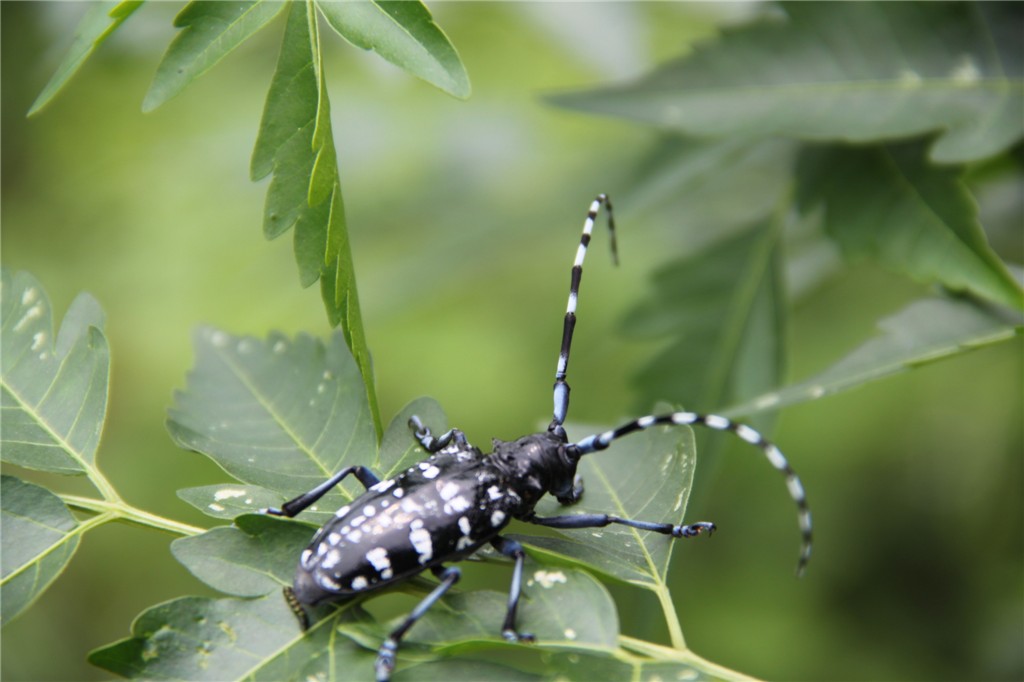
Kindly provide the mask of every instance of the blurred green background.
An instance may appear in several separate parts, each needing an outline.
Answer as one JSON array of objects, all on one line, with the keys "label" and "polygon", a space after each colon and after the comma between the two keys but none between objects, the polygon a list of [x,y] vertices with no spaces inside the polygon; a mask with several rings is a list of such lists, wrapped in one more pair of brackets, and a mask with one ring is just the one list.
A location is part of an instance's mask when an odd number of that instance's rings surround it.
[{"label": "blurred green background", "polygon": [[[646,395],[629,380],[661,346],[623,338],[624,313],[650,293],[649,274],[724,224],[698,205],[686,216],[633,202],[636,170],[661,139],[651,130],[548,107],[540,95],[636,76],[749,11],[743,4],[439,3],[431,7],[470,71],[474,95],[461,103],[323,32],[341,176],[363,311],[385,421],[412,398],[431,394],[476,444],[519,435],[546,423],[570,265],[587,204],[598,191],[611,193],[617,210],[621,267],[611,268],[601,233],[588,260],[572,366],[573,420],[609,424],[637,414],[662,396]],[[791,578],[798,544],[791,505],[774,472],[741,448],[726,448],[691,500],[687,518],[715,520],[721,530],[713,540],[679,544],[672,574],[674,596],[689,646],[707,659],[761,678],[819,680],[1024,679],[1023,349],[1018,340],[783,412],[774,435],[802,476],[815,514],[817,546],[806,580]],[[317,288],[299,290],[289,237],[266,243],[260,232],[265,185],[248,182],[248,162],[282,34],[280,18],[170,103],[148,116],[139,105],[173,29],[178,3],[149,4],[101,49],[50,107],[30,121],[24,115],[58,62],[85,7],[76,3],[2,2],[2,261],[5,268],[30,270],[44,283],[58,312],[85,289],[103,304],[113,359],[109,414],[99,457],[102,469],[132,504],[190,523],[209,523],[174,495],[178,488],[226,480],[206,458],[174,448],[163,427],[165,411],[191,363],[190,332],[200,322],[261,336],[271,329],[329,334]],[[88,680],[108,677],[83,661],[88,650],[128,635],[131,618],[154,602],[206,590],[170,557],[168,536],[132,527],[105,527],[88,535],[67,571],[33,608],[2,632],[4,680]],[[791,317],[790,378],[811,376],[872,335],[875,321],[922,294],[924,288],[864,264],[841,273],[795,306]],[[666,635],[653,597],[613,585],[626,632],[659,641]],[[707,179],[708,193],[728,192],[728,176]],[[84,491],[80,481],[48,484]],[[1021,260],[1020,243],[1006,257]]]}]

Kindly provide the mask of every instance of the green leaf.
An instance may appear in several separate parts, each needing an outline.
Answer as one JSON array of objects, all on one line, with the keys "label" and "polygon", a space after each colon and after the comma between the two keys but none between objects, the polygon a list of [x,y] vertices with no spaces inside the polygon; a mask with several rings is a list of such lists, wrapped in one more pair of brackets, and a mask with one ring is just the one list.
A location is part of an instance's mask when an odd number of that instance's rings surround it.
[{"label": "green leaf", "polygon": [[423,4],[415,0],[352,2],[338,2],[331,0],[317,0],[317,5],[332,28],[340,35],[354,45],[366,50],[372,50],[391,63],[456,97],[466,99],[470,93],[469,78],[454,47],[440,28],[435,24],[429,11]]},{"label": "green leaf", "polygon": [[[539,643],[547,645],[586,645],[613,650],[618,647],[618,617],[613,600],[603,585],[585,572],[567,568],[554,568],[529,561],[524,571],[523,586],[517,625],[521,630],[532,633]],[[447,654],[473,649],[458,643],[502,640],[501,634],[508,598],[507,593],[492,591],[473,591],[453,594],[444,598],[438,605],[428,611],[409,634],[408,641],[434,645]]]},{"label": "green leaf", "polygon": [[143,102],[143,111],[152,111],[173,97],[272,20],[285,7],[285,3],[275,0],[224,1],[193,0],[176,17],[174,25],[182,30],[174,38],[159,65],[153,82]]},{"label": "green leaf", "polygon": [[914,302],[899,312],[878,322],[882,334],[865,343],[830,368],[807,380],[760,396],[724,411],[726,415],[749,414],[766,410],[771,410],[837,393],[932,362],[1021,336],[1024,332],[1024,319],[1020,314],[979,304],[968,299],[928,298]]},{"label": "green leaf", "polygon": [[231,484],[220,484],[186,488],[178,491],[178,497],[210,516],[223,519],[233,519],[238,516],[251,513],[270,507],[278,507],[286,500],[282,495],[258,486]]},{"label": "green leaf", "polygon": [[80,294],[69,308],[58,335],[54,339],[50,302],[38,281],[28,273],[20,272],[11,276],[5,269],[3,276],[0,363],[2,382],[3,429],[0,452],[3,461],[34,469],[65,474],[85,474],[93,471],[95,455],[105,418],[109,365],[109,351],[102,331],[104,316],[97,302],[87,294]]},{"label": "green leaf", "polygon": [[683,405],[711,409],[779,385],[784,372],[785,298],[782,290],[779,245],[781,231],[773,219],[766,219],[747,231],[699,253],[688,255],[660,269],[653,277],[655,290],[628,314],[622,326],[624,332],[636,338],[653,339],[672,338],[671,344],[642,369],[636,380],[650,398],[670,400]]},{"label": "green leaf", "polygon": [[44,488],[4,474],[0,486],[0,503],[2,510],[0,521],[2,576],[0,580],[0,598],[3,624],[7,624],[28,607],[64,569],[78,546],[79,534],[76,530],[78,523],[66,506],[58,497]]},{"label": "green leaf", "polygon": [[926,161],[921,143],[858,148],[846,147],[822,147],[805,150],[798,165],[799,200],[805,213],[824,205],[825,229],[834,237],[848,258],[855,260],[870,257],[896,271],[925,282],[937,282],[955,291],[967,291],[999,303],[1024,310],[1024,291],[991,248],[977,219],[977,204],[962,181],[960,168],[937,168]]},{"label": "green leaf", "polygon": [[939,132],[930,156],[940,162],[962,162],[986,158],[1007,149],[1024,134],[1020,103],[1024,90],[1024,56],[1019,49],[1020,8],[990,3],[784,3],[784,17],[774,15],[756,23],[724,31],[720,38],[632,83],[554,97],[552,101],[563,106],[615,116],[699,136],[732,137],[781,135],[813,140],[874,141]]},{"label": "green leaf", "polygon": [[[150,608],[133,623],[131,638],[93,652],[90,662],[126,677],[153,679],[210,680],[245,679],[363,679],[372,675],[375,652],[389,626],[372,623],[364,612],[350,604],[329,610],[305,632],[299,630],[298,621],[280,593],[252,600],[183,598]],[[502,645],[507,649],[525,654],[535,649],[568,646],[614,651],[617,646],[617,620],[611,598],[599,582],[579,571],[554,569],[541,574],[542,584],[536,580],[525,586],[520,622],[523,628],[533,630],[541,640],[537,645]],[[494,591],[450,594],[426,614],[410,632],[399,652],[400,667],[437,659],[423,645],[438,645],[445,655],[472,653],[473,649],[502,642],[501,627],[507,596]],[[536,578],[542,567],[533,566],[526,576]],[[455,666],[473,668],[472,662],[461,662]]]},{"label": "green leaf", "polygon": [[63,60],[30,109],[27,115],[32,116],[46,106],[65,85],[97,48],[142,4],[142,0],[124,0],[120,2],[101,1],[94,4],[85,14],[76,29],[74,39]]},{"label": "green leaf", "polygon": [[[626,518],[663,523],[680,523],[684,518],[695,466],[695,449],[692,430],[680,427],[654,427],[616,442],[606,451],[584,457],[579,466],[586,488],[582,503],[564,508],[548,497],[537,506],[538,516],[553,516],[587,511],[613,514]],[[664,588],[673,543],[701,541],[700,539],[676,540],[668,536],[611,524],[605,528],[566,530],[563,537],[512,536],[541,551],[542,556],[557,556],[559,562],[572,566],[583,564],[611,577],[647,588]],[[573,433],[573,440],[583,434]]]},{"label": "green leaf", "polygon": [[422,397],[413,401],[403,408],[392,420],[385,431],[376,463],[376,469],[382,478],[391,478],[426,457],[427,453],[419,446],[410,429],[408,423],[411,416],[415,415],[421,418],[422,422],[430,427],[435,437],[447,431],[447,418],[441,406],[434,399]]},{"label": "green leaf", "polygon": [[320,279],[321,293],[331,325],[340,325],[365,382],[365,390],[376,431],[381,432],[381,421],[376,399],[372,366],[363,328],[330,120],[330,105],[323,77],[317,25],[305,2],[293,2],[290,7],[281,53],[267,98],[251,164],[251,178],[256,181],[273,172],[264,210],[264,234],[271,240],[294,227],[294,248],[302,285],[308,286]]},{"label": "green leaf", "polygon": [[[176,393],[175,406],[169,411],[168,430],[180,446],[204,453],[239,480],[291,498],[314,487],[348,464],[367,464],[378,450],[360,373],[340,335],[336,334],[327,345],[304,334],[292,340],[274,332],[265,340],[234,336],[204,327],[195,334],[196,362],[184,391]],[[325,508],[336,509],[352,496],[333,490],[319,503]]]},{"label": "green leaf", "polygon": [[292,666],[297,666],[315,651],[315,639],[302,631],[298,620],[279,592],[264,598],[250,600],[185,597],[155,606],[142,613],[132,625],[132,637],[92,652],[88,658],[91,663],[122,676],[131,678],[217,681],[243,679],[260,680],[278,680],[288,678],[277,657],[289,658]]},{"label": "green leaf", "polygon": [[192,574],[210,586],[227,594],[249,597],[263,595],[291,585],[300,552],[310,543],[314,530],[309,526],[261,514],[250,514],[237,517],[234,526],[214,528],[200,535],[176,539],[171,545],[172,553]]}]

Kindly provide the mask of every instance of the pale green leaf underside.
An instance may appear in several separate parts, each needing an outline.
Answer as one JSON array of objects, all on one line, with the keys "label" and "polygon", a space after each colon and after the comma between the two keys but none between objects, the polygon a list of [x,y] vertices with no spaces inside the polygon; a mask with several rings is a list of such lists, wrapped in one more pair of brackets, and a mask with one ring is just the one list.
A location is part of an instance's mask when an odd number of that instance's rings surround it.
[{"label": "pale green leaf underside", "polygon": [[961,179],[961,169],[937,167],[927,162],[919,142],[867,147],[818,147],[803,151],[798,165],[799,199],[804,211],[824,206],[824,226],[850,260],[872,258],[892,269],[923,282],[938,282],[955,291],[965,290],[1007,306],[1024,309],[1024,291],[990,246],[978,220],[976,203]]},{"label": "pale green leaf underside", "polygon": [[143,111],[151,111],[173,97],[273,19],[287,4],[276,0],[224,1],[193,0],[176,17],[175,26],[181,29],[169,46],[158,68],[152,84],[143,102]]},{"label": "pale green leaf underside", "polygon": [[65,85],[97,48],[142,4],[142,0],[125,0],[121,2],[100,1],[93,5],[86,13],[77,27],[73,41],[64,59],[30,108],[28,115],[31,116],[46,106]]},{"label": "pale green leaf underside", "polygon": [[976,3],[785,3],[785,19],[774,18],[723,32],[720,38],[630,84],[553,97],[556,104],[621,117],[695,135],[720,137],[782,135],[812,140],[874,141],[938,132],[940,137],[930,151],[933,161],[962,162],[989,157],[1009,147],[1024,134],[1022,56],[1019,46],[1019,19],[1013,19],[1015,9]]},{"label": "pale green leaf underside", "polygon": [[352,44],[363,49],[376,51],[381,57],[412,74],[459,98],[467,98],[470,93],[469,79],[455,49],[443,32],[434,22],[428,9],[417,0],[346,2],[319,0],[317,5],[331,27]]},{"label": "pale green leaf underside", "polygon": [[1024,334],[1024,322],[1019,314],[989,308],[968,300],[941,298],[929,298],[916,301],[897,313],[880,321],[881,334],[865,343],[827,370],[803,382],[768,393],[724,411],[728,415],[750,414],[758,411],[771,410],[841,392],[866,383],[977,348],[1005,341]]},{"label": "pale green leaf underside", "polygon": [[73,515],[58,497],[44,488],[4,474],[0,491],[1,516],[0,521],[2,576],[0,580],[0,599],[3,625],[12,620],[31,604],[62,571],[76,550],[80,535],[74,532],[78,524]]},{"label": "pale green leaf underside", "polygon": [[2,377],[2,437],[0,447],[3,461],[34,469],[66,474],[84,474],[92,467],[105,416],[109,365],[109,351],[102,331],[104,316],[97,302],[87,294],[80,294],[69,308],[58,335],[54,337],[51,305],[39,282],[28,273],[20,272],[10,275],[5,269],[3,276],[0,364]]}]

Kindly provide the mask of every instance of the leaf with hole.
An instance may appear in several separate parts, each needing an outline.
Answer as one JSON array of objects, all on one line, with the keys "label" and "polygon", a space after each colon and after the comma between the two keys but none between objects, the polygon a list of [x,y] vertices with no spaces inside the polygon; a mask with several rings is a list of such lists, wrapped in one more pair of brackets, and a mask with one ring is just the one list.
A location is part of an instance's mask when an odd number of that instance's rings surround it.
[{"label": "leaf with hole", "polygon": [[3,461],[33,469],[64,474],[82,475],[94,470],[96,453],[106,413],[109,366],[109,350],[103,333],[104,315],[97,302],[87,294],[81,294],[72,303],[55,338],[50,301],[38,281],[28,273],[20,272],[10,275],[6,269],[3,273],[0,373],[2,380],[3,431],[0,440]]},{"label": "leaf with hole", "polygon": [[610,115],[693,135],[719,137],[790,136],[805,140],[867,142],[934,133],[939,135],[929,154],[933,160],[946,163],[979,160],[1006,150],[1024,135],[1020,104],[1024,89],[1024,55],[1019,48],[1020,8],[1011,3],[783,3],[781,15],[772,14],[755,23],[724,31],[717,40],[697,46],[692,53],[666,64],[632,83],[552,97],[557,105]]}]

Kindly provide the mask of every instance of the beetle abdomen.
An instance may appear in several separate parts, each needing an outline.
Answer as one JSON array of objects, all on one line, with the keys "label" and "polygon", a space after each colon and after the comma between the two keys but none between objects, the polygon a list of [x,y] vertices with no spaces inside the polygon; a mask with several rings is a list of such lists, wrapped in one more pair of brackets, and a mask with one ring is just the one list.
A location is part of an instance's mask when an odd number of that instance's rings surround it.
[{"label": "beetle abdomen", "polygon": [[497,477],[483,461],[459,461],[442,456],[431,458],[394,478],[382,481],[341,510],[317,534],[302,555],[295,577],[294,592],[299,601],[310,604],[325,600],[342,598],[384,586],[411,576],[443,561],[453,561],[470,554],[493,537],[508,523],[510,515],[504,507],[504,499],[493,495]]}]

